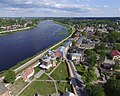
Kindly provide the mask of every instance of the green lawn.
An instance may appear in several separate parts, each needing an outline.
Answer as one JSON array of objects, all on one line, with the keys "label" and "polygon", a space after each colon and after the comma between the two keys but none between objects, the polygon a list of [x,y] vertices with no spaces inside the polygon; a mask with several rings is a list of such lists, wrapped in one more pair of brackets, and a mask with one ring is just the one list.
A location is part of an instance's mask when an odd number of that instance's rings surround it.
[{"label": "green lawn", "polygon": [[39,80],[50,80],[49,75],[48,77],[45,73],[41,76],[39,76],[41,77],[37,79]]},{"label": "green lawn", "polygon": [[66,82],[67,83],[59,82],[61,83],[57,83],[58,91],[60,93],[65,93],[66,91],[66,89],[67,87],[68,91],[72,92],[72,88],[70,84]]},{"label": "green lawn", "polygon": [[24,92],[19,95],[22,96],[35,96],[33,95],[37,93],[42,95],[43,96],[49,96],[51,94],[56,92],[55,89],[53,81],[52,83],[50,82],[44,82],[37,81],[33,82],[25,91],[22,91]]},{"label": "green lawn", "polygon": [[68,77],[68,73],[66,63],[62,62],[54,71],[51,75],[55,80],[66,80]]},{"label": "green lawn", "polygon": [[20,79],[16,81],[15,82],[15,83],[10,86],[9,90],[11,91],[12,95],[16,96],[15,95],[23,88],[24,88],[24,87],[27,83]]}]

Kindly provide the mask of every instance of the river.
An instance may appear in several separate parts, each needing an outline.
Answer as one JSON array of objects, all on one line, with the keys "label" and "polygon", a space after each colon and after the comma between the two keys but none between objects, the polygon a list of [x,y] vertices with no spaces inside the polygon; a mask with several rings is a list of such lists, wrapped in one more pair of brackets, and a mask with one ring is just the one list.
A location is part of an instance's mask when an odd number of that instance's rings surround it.
[{"label": "river", "polygon": [[31,30],[24,31],[15,33],[13,34],[2,36],[0,36],[0,71],[6,70],[15,65],[19,62],[25,59],[34,55],[38,52],[47,48],[62,40],[63,39],[68,36],[68,32],[66,27],[62,26],[57,24],[52,21],[48,20],[47,20],[40,22],[37,27]]}]

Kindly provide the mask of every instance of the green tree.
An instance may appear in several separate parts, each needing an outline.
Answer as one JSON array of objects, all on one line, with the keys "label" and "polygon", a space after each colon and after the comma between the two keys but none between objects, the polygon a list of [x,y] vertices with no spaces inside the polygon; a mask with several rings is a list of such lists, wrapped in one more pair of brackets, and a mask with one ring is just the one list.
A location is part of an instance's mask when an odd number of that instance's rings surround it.
[{"label": "green tree", "polygon": [[101,66],[101,65],[105,60],[106,55],[105,51],[101,51],[99,61],[98,59],[99,65],[100,68]]},{"label": "green tree", "polygon": [[14,82],[16,78],[15,72],[11,70],[8,70],[7,72],[6,70],[5,77],[4,81],[7,83],[14,83]]},{"label": "green tree", "polygon": [[104,88],[100,85],[96,84],[97,85],[88,85],[87,84],[86,89],[88,96],[105,96]]},{"label": "green tree", "polygon": [[87,55],[88,61],[90,66],[94,66],[96,63],[97,58],[96,53],[92,50],[86,50],[86,52],[85,52]]},{"label": "green tree", "polygon": [[97,53],[99,53],[104,50],[106,49],[105,46],[105,44],[103,43],[100,44],[95,46],[95,49]]},{"label": "green tree", "polygon": [[105,92],[107,95],[108,96],[120,96],[120,80],[114,79],[109,79],[105,85],[104,84]]},{"label": "green tree", "polygon": [[87,35],[85,31],[81,32],[82,35],[86,37]]}]

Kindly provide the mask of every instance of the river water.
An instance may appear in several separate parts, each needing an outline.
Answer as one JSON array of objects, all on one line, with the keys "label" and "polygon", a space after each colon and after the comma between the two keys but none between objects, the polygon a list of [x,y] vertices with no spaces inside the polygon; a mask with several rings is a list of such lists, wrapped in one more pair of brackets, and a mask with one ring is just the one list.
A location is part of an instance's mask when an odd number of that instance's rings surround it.
[{"label": "river water", "polygon": [[45,49],[46,48],[60,41],[66,37],[67,37],[68,33],[67,28],[63,26],[56,24],[53,21],[47,20],[40,22],[37,27],[31,30],[24,31],[15,33],[13,34],[2,36],[0,36],[0,71],[6,70],[15,65],[19,62],[25,59],[34,55],[38,52]]}]

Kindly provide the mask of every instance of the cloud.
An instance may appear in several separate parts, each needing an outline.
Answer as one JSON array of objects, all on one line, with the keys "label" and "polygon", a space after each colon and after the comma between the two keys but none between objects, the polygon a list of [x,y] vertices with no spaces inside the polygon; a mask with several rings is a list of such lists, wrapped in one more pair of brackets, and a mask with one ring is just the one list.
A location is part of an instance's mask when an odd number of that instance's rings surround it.
[{"label": "cloud", "polygon": [[107,5],[97,5],[94,7],[101,8],[109,8],[109,6]]},{"label": "cloud", "polygon": [[[83,13],[88,12],[97,11],[97,9],[89,6],[90,5],[83,4],[85,5],[79,4],[68,4],[58,3],[57,1],[49,0],[38,0],[40,1],[36,0],[0,0],[1,3],[4,4],[5,4],[9,6],[14,8],[10,10],[15,10],[15,8],[44,8],[54,10],[58,10],[70,12],[74,12],[74,13],[78,12]],[[65,0],[66,2],[70,0]]]}]

